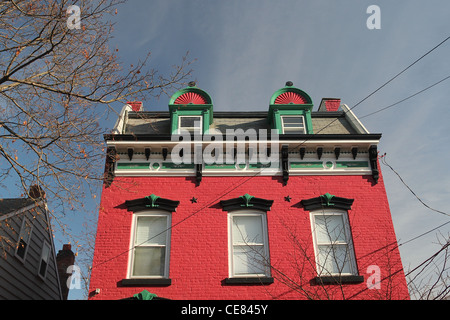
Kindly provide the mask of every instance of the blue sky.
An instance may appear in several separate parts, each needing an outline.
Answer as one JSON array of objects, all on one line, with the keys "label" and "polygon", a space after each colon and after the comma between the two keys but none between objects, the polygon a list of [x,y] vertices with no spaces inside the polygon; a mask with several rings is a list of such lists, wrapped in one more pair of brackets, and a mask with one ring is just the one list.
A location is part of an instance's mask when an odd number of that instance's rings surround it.
[{"label": "blue sky", "polygon": [[[195,58],[193,80],[213,97],[215,111],[267,111],[270,96],[289,80],[312,97],[316,111],[323,97],[339,98],[351,108],[407,66],[450,35],[450,2],[443,0],[418,1],[410,0],[383,1],[345,0],[338,1],[324,0],[307,1],[293,0],[221,0],[131,0],[118,8],[112,48],[117,47],[124,65],[135,63],[152,51],[150,66],[163,74],[170,71],[170,66],[179,63],[187,50],[191,59]],[[383,133],[379,151],[387,154],[388,161],[422,200],[433,208],[447,211],[447,201],[450,191],[450,171],[448,167],[450,137],[447,123],[450,118],[448,91],[450,84],[448,80],[399,105],[363,119],[363,123],[371,133]],[[450,75],[450,40],[442,45],[384,88],[352,110],[361,117],[403,99]],[[385,165],[381,169],[384,177],[397,237],[401,243],[448,221],[450,217],[432,211],[424,207]],[[415,267],[439,249],[435,231],[400,247],[403,263],[406,269]],[[381,30],[368,30],[366,23],[370,15],[365,12],[370,5],[379,5],[381,12]],[[169,96],[157,100],[144,101],[145,110],[167,110]],[[450,224],[438,230],[448,236]],[[110,119],[110,128],[114,125],[115,119]]]}]

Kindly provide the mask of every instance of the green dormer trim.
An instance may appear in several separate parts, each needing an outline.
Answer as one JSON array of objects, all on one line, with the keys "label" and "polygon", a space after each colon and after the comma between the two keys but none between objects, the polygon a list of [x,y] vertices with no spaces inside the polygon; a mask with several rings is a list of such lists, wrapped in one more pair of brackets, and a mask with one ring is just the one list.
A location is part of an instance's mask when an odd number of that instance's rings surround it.
[{"label": "green dormer trim", "polygon": [[198,88],[191,82],[189,86],[176,92],[169,101],[169,110],[171,118],[171,133],[177,133],[180,125],[180,117],[201,117],[202,134],[208,131],[210,126],[213,122],[213,106],[212,99],[208,93],[203,90]]},{"label": "green dormer trim", "polygon": [[273,94],[270,100],[268,119],[271,128],[278,130],[279,134],[286,134],[289,132],[284,132],[283,127],[283,117],[302,117],[303,125],[306,134],[313,134],[313,130],[311,116],[313,105],[311,97],[305,92],[297,88],[293,87],[291,82],[288,82],[285,87],[278,90]]}]

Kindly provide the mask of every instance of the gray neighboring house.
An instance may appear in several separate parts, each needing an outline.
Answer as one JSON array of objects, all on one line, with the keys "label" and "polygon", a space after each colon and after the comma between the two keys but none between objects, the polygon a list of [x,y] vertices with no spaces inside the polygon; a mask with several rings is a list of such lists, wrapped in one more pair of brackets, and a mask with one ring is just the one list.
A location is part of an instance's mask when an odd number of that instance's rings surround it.
[{"label": "gray neighboring house", "polygon": [[44,194],[41,190],[31,187],[30,192],[30,198],[0,199],[0,300],[67,300],[67,293],[63,294],[61,287],[62,281],[58,273],[57,260],[49,218],[49,214]]}]

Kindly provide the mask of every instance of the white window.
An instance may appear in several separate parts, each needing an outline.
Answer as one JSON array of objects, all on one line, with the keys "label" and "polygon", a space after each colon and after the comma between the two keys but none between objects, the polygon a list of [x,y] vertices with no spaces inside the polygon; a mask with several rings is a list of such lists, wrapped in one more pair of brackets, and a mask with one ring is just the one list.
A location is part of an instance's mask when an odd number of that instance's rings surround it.
[{"label": "white window", "polygon": [[25,261],[26,256],[30,242],[32,230],[32,225],[30,221],[26,218],[24,218],[19,235],[18,241],[16,246],[16,250],[15,254],[20,260]]},{"label": "white window", "polygon": [[44,242],[41,254],[40,263],[38,272],[39,276],[45,279],[47,271],[49,261],[51,250],[50,244],[46,241],[44,241]]},{"label": "white window", "polygon": [[357,275],[357,271],[351,237],[350,229],[347,217],[347,212],[338,210],[325,209],[311,212],[313,233],[315,248],[317,271],[319,276],[346,275]]},{"label": "white window", "polygon": [[133,224],[132,239],[131,243],[132,247],[130,256],[129,273],[129,278],[168,278],[169,270],[170,233],[171,219],[170,214],[164,213],[155,213],[143,213],[135,214]]},{"label": "white window", "polygon": [[270,269],[268,243],[267,227],[266,214],[249,211],[236,211],[229,214],[228,218],[229,242],[229,261],[230,277],[270,277]]},{"label": "white window", "polygon": [[181,129],[186,130],[190,132],[202,132],[202,117],[200,116],[179,116],[178,119],[178,129]]},{"label": "white window", "polygon": [[282,125],[282,129],[284,134],[304,134],[305,132],[304,117],[302,116],[281,116]]}]

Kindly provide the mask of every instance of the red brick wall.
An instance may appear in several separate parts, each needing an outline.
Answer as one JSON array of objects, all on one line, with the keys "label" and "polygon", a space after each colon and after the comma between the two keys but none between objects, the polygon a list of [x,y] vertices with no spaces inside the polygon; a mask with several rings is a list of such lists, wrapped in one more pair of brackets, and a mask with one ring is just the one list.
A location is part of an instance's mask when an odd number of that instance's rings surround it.
[{"label": "red brick wall", "polygon": [[[409,298],[400,258],[382,177],[375,186],[370,176],[291,176],[287,185],[283,185],[280,177],[204,177],[199,187],[195,185],[193,178],[179,177],[116,177],[111,187],[103,189],[90,288],[90,293],[99,288],[99,295],[91,295],[91,299],[119,299],[129,297],[145,289],[161,297],[176,299],[303,299],[308,297],[318,299],[340,299],[344,298],[365,299],[405,299]],[[173,283],[167,287],[120,287],[120,281],[126,277],[130,239],[132,212],[128,212],[124,205],[125,200],[142,198],[153,193],[164,198],[181,201],[176,211],[172,215],[172,226],[170,257],[170,277]],[[355,199],[349,216],[359,274],[364,276],[364,283],[340,286],[330,285],[324,287],[311,285],[310,280],[315,277],[313,246],[309,211],[304,210],[300,204],[301,200],[317,197],[328,192],[339,197]],[[252,285],[224,285],[223,281],[228,275],[227,213],[221,209],[219,201],[238,197],[246,193],[274,201],[271,211],[267,212],[270,254],[274,283],[266,286]],[[367,290],[366,280],[371,274],[366,272],[369,265],[379,265],[382,281],[380,289]],[[198,198],[198,203],[190,203],[192,197]],[[286,195],[292,198],[290,202],[285,201]]]}]

